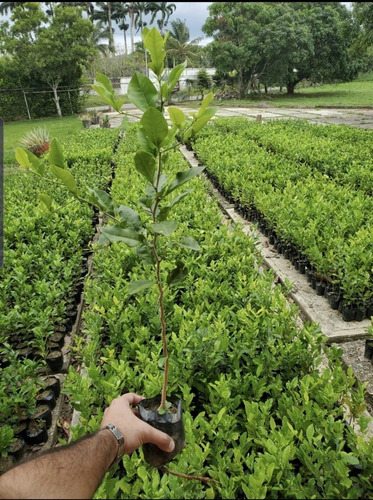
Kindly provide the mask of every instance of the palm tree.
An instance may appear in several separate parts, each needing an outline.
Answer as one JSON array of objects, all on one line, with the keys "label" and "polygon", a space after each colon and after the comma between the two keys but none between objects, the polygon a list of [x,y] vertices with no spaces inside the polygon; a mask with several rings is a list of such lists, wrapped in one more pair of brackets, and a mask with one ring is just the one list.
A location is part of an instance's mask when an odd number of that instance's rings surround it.
[{"label": "palm tree", "polygon": [[27,2],[1,2],[0,5],[0,14],[6,14],[11,11],[18,6],[23,4]]},{"label": "palm tree", "polygon": [[113,2],[112,9],[112,18],[117,24],[120,30],[123,31],[124,41],[125,55],[129,54],[128,53],[127,38],[127,31],[130,26],[127,22],[127,16],[129,15],[129,11],[128,4],[124,2]]},{"label": "palm tree", "polygon": [[166,54],[171,57],[173,61],[173,67],[187,60],[188,65],[193,66],[198,59],[201,48],[198,44],[202,39],[202,37],[197,38],[189,42],[190,34],[189,29],[186,25],[185,20],[175,19],[177,20],[171,22],[171,26],[170,35],[166,47]]},{"label": "palm tree", "polygon": [[91,19],[101,21],[108,26],[109,32],[108,40],[109,44],[109,50],[111,53],[115,53],[112,20],[112,16],[113,2],[96,2],[97,6],[102,9],[94,12]]},{"label": "palm tree", "polygon": [[165,2],[148,2],[148,12],[152,12],[152,16],[150,22],[151,25],[156,18],[158,13],[160,13],[161,17],[157,22],[159,29],[163,37],[163,28],[167,26],[169,18],[176,8],[176,4]]}]

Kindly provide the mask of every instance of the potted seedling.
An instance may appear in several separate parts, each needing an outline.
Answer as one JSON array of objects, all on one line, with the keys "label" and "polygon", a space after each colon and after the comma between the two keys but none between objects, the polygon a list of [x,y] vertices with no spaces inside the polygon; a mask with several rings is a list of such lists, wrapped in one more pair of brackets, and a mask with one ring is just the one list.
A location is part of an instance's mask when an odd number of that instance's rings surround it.
[{"label": "potted seedling", "polygon": [[88,114],[84,114],[80,117],[84,128],[88,128],[90,127],[92,122],[91,121],[91,115],[87,113]]},{"label": "potted seedling", "polygon": [[100,113],[95,109],[90,112],[91,120],[91,124],[94,125],[98,125],[100,120]]},{"label": "potted seedling", "polygon": [[102,120],[100,126],[103,128],[110,128],[110,120],[108,115],[106,115]]},{"label": "potted seedling", "polygon": [[[131,282],[128,287],[128,293],[132,295],[154,286],[158,289],[159,322],[162,346],[162,358],[158,363],[163,365],[163,382],[160,394],[153,399],[147,399],[141,402],[139,409],[141,417],[152,425],[168,433],[174,438],[176,446],[173,452],[168,454],[153,446],[144,446],[144,455],[149,464],[161,467],[183,449],[185,442],[181,411],[181,401],[168,394],[169,358],[165,309],[163,298],[166,289],[179,284],[187,276],[187,270],[179,257],[164,281],[161,264],[168,258],[164,255],[166,244],[160,249],[160,244],[169,238],[182,250],[199,251],[199,245],[193,238],[186,236],[176,238],[174,234],[178,226],[178,222],[170,218],[173,209],[191,190],[180,191],[181,187],[203,171],[203,167],[195,167],[177,173],[173,179],[168,179],[169,151],[179,146],[176,135],[182,143],[197,134],[215,114],[216,108],[208,108],[213,96],[212,92],[205,97],[198,112],[192,114],[189,120],[183,111],[175,107],[168,107],[170,126],[165,117],[165,104],[186,66],[186,62],[175,67],[165,80],[165,46],[167,35],[163,38],[158,30],[145,28],[142,34],[145,49],[150,53],[151,61],[148,66],[154,73],[157,83],[153,84],[149,78],[137,72],[133,75],[128,88],[128,98],[141,112],[138,149],[134,156],[135,168],[146,182],[143,196],[136,202],[144,215],[145,222],[133,208],[116,204],[109,194],[99,189],[88,189],[84,193],[80,191],[74,177],[66,168],[62,148],[56,139],[52,140],[49,161],[51,171],[76,198],[99,208],[112,223],[101,230],[99,244],[122,242],[135,249],[137,255],[146,264],[152,264],[149,279]],[[94,89],[114,110],[125,115],[131,115],[120,110],[124,101],[117,97],[110,81],[104,74],[97,74]],[[44,165],[24,150],[17,150],[16,157],[22,167],[30,169],[38,175],[44,175]],[[40,198],[49,208],[53,202],[45,194]]]}]

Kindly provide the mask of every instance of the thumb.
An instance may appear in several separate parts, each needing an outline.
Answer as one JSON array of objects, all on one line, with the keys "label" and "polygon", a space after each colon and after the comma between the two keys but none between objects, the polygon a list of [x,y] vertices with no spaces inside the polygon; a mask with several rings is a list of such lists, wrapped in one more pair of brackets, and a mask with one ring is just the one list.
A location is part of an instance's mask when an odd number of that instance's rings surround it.
[{"label": "thumb", "polygon": [[166,452],[172,452],[175,446],[173,439],[167,434],[154,428],[149,425],[149,428],[147,429],[146,438],[144,442],[148,443],[152,443],[159,447],[162,450]]}]

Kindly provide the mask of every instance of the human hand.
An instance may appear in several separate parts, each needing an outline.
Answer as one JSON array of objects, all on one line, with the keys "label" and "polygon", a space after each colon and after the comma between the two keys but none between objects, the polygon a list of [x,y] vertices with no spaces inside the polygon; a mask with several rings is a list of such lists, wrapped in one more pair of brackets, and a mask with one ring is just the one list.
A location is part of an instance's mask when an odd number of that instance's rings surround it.
[{"label": "human hand", "polygon": [[128,393],[113,400],[109,407],[105,410],[103,419],[100,426],[101,429],[110,423],[116,426],[124,438],[124,454],[130,454],[145,443],[153,443],[165,452],[171,452],[174,448],[175,444],[171,437],[142,421],[138,416],[138,410],[131,408],[131,405],[136,405],[145,398],[133,393]]}]

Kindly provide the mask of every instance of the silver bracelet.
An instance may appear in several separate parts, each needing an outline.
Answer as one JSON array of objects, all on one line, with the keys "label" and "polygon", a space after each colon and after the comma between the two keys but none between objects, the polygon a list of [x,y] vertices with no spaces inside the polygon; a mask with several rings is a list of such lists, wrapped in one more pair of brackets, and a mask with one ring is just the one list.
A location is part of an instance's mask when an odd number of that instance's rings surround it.
[{"label": "silver bracelet", "polygon": [[118,445],[118,449],[117,454],[114,460],[109,467],[109,469],[111,468],[119,462],[124,453],[124,438],[122,434],[120,432],[115,425],[114,425],[110,423],[103,427],[101,430],[109,429],[115,437],[117,441]]}]

